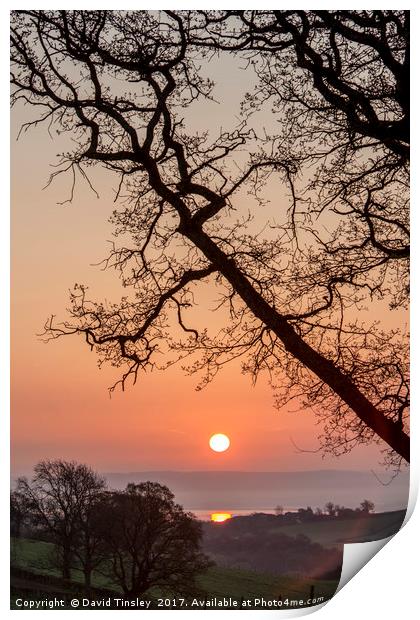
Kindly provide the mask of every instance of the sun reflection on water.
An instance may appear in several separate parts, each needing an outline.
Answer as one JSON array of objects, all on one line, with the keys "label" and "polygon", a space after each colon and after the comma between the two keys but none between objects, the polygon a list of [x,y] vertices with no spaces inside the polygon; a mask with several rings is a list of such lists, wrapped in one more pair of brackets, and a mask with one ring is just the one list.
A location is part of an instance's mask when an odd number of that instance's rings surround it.
[{"label": "sun reflection on water", "polygon": [[232,518],[232,514],[227,512],[216,512],[211,514],[211,521],[217,523],[221,523],[226,521]]}]

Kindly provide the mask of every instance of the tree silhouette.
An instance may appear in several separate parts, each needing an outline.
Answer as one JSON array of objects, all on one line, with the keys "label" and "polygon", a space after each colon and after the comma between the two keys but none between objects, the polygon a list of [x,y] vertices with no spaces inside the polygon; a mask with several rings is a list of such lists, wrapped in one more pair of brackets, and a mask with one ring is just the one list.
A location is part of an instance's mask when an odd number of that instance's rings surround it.
[{"label": "tree silhouette", "polygon": [[10,492],[10,535],[13,537],[20,538],[22,534],[22,527],[27,523],[28,519],[28,513],[26,504],[25,499],[18,491],[14,490]]},{"label": "tree silhouette", "polygon": [[94,503],[105,488],[105,481],[86,465],[58,460],[51,461],[45,460],[38,463],[34,468],[34,475],[31,481],[23,477],[18,479],[16,492],[22,499],[33,522],[49,534],[56,546],[58,555],[56,559],[64,579],[70,579],[72,569],[76,557],[80,561],[85,578],[85,584],[90,587],[91,573],[96,565],[98,545],[97,539],[89,525],[89,516]]},{"label": "tree silhouette", "polygon": [[85,586],[89,589],[92,584],[92,575],[94,570],[100,571],[103,564],[107,562],[108,558],[107,547],[104,542],[100,527],[98,525],[101,521],[102,517],[101,512],[103,505],[103,497],[106,492],[105,489],[96,489],[82,506],[77,521],[77,528],[73,546],[72,547],[72,553],[75,560],[75,566],[83,571]]},{"label": "tree silhouette", "polygon": [[[230,11],[196,11],[191,37],[197,45],[217,50],[262,52],[269,63],[277,58],[278,66],[287,63],[302,70],[309,90],[315,90],[321,99],[309,99],[310,93],[301,91],[302,72],[296,71],[281,75],[287,85],[289,100],[293,96],[296,103],[313,103],[313,113],[324,126],[326,116],[334,116],[340,131],[346,132],[349,137],[357,134],[378,141],[404,160],[408,161],[410,140],[409,61],[409,37],[410,11]],[[274,65],[271,77],[278,81]]]},{"label": "tree silhouette", "polygon": [[334,516],[336,507],[334,503],[330,501],[325,504],[325,510],[326,510],[328,515],[330,516]]},{"label": "tree silhouette", "polygon": [[370,514],[368,513],[374,512],[375,508],[375,504],[371,501],[366,499],[361,502],[360,507],[362,512],[366,513]]},{"label": "tree silhouette", "polygon": [[[117,197],[124,201],[112,217],[123,244],[114,247],[105,264],[120,271],[123,286],[133,288],[134,298],[124,297],[120,304],[90,302],[84,286],[75,286],[69,320],[58,325],[51,319],[45,327],[50,338],[80,333],[103,360],[126,368],[119,383],[123,386],[141,370],[157,366],[157,352],[165,352],[168,362],[192,354],[191,371],[202,371],[204,386],[228,360],[243,357],[243,368],[255,377],[266,369],[279,394],[279,405],[294,397],[316,410],[325,422],[321,439],[324,450],[339,454],[359,443],[386,442],[392,462],[409,461],[408,392],[405,345],[396,329],[387,332],[375,323],[367,325],[350,314],[363,304],[386,296],[394,307],[407,295],[401,265],[408,255],[406,219],[399,207],[406,206],[407,118],[404,43],[408,29],[401,12],[386,12],[383,24],[379,15],[362,12],[267,12],[216,14],[203,25],[207,35],[198,36],[204,15],[199,12],[16,11],[12,19],[12,65],[13,103],[30,103],[42,111],[40,117],[26,126],[43,122],[72,136],[74,147],[63,159],[55,175],[66,170],[87,178],[87,167],[98,162],[119,177]],[[273,98],[264,76],[274,74],[273,88],[284,82],[290,93],[278,92],[279,108],[285,112],[285,135],[260,136],[252,123],[252,98],[246,99],[239,125],[213,138],[207,131],[189,133],[184,118],[189,107],[211,100],[212,85],[200,67],[201,54],[215,54],[215,48],[232,49],[260,67],[264,85],[257,107]],[[195,303],[194,292],[200,284],[219,288],[219,308],[229,319],[217,337],[190,324],[189,310]],[[282,182],[292,198],[281,214],[272,212],[263,231],[241,205],[245,190],[253,196],[258,214],[264,203],[264,188],[274,180]],[[310,168],[312,151],[317,170],[304,195],[296,194],[296,178]],[[329,208],[332,233],[327,239],[314,225],[315,217]],[[238,19],[239,46],[224,29],[225,21]],[[384,91],[381,98],[369,87],[372,74]],[[308,80],[294,78],[309,71],[315,89],[307,91]],[[352,65],[358,77],[350,77]],[[337,149],[331,146],[338,135]]]},{"label": "tree silhouette", "polygon": [[[330,237],[318,238],[325,252],[337,256],[353,266],[363,264],[365,273],[374,270],[372,285],[383,287],[385,274],[393,273],[392,303],[399,305],[407,300],[409,243],[408,180],[410,103],[409,76],[409,11],[218,11],[197,13],[191,37],[197,45],[213,51],[222,50],[244,54],[255,67],[258,81],[255,91],[249,95],[245,108],[249,113],[268,102],[280,120],[278,132],[271,140],[278,158],[281,153],[301,170],[311,165],[310,179],[301,193],[295,183],[292,220],[303,214],[316,218],[328,208],[340,217],[340,226],[329,226]],[[315,220],[309,216],[304,227],[314,234]],[[294,233],[300,228],[295,221]]]},{"label": "tree silhouette", "polygon": [[147,482],[139,484],[129,484],[124,492],[111,492],[103,501],[97,523],[97,531],[101,533],[109,555],[107,574],[110,579],[121,587],[125,595],[129,597],[143,596],[151,587],[159,587],[165,592],[188,595],[198,590],[195,581],[198,574],[206,570],[211,564],[206,556],[200,552],[201,526],[191,513],[184,512],[181,506],[174,502],[174,496],[167,487],[155,482]]}]

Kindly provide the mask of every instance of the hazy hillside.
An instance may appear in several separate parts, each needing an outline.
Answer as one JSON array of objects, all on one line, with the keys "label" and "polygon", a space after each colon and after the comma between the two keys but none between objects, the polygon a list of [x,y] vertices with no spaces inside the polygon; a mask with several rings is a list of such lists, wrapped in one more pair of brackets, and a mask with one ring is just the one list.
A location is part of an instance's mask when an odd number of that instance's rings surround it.
[{"label": "hazy hillside", "polygon": [[313,520],[288,524],[288,517],[259,514],[250,516],[233,518],[221,524],[209,523],[203,524],[203,549],[219,566],[237,567],[275,574],[290,574],[297,573],[319,578],[329,579],[340,578],[344,542],[363,542],[387,537],[396,533],[400,528],[405,516],[405,510],[385,513],[375,514],[354,513],[350,518],[311,517]]},{"label": "hazy hillside", "polygon": [[[323,506],[329,501],[351,507],[357,506],[362,499],[367,498],[375,503],[377,511],[394,510],[406,507],[409,487],[409,475],[404,471],[388,485],[381,484],[372,472],[361,471],[321,470],[319,471],[297,472],[174,471],[149,471],[126,473],[110,473],[104,474],[112,488],[124,488],[128,482],[138,482],[147,480],[158,481],[166,485],[175,493],[177,501],[190,509],[207,509],[216,511],[220,509],[268,509],[280,504],[287,508],[313,506]],[[382,473],[378,476],[386,483],[390,478],[390,474]]]}]

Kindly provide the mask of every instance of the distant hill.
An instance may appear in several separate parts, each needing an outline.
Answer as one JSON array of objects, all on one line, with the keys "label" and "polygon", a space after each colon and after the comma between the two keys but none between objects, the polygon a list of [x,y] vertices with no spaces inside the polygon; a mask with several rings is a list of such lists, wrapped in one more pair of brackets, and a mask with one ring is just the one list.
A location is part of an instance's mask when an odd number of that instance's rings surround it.
[{"label": "distant hill", "polygon": [[[407,472],[402,472],[389,484],[382,484],[372,472],[366,471],[332,470],[316,470],[314,471],[283,472],[209,471],[146,471],[126,473],[108,473],[104,474],[112,488],[119,489],[125,487],[128,482],[157,481],[168,486],[174,493],[178,502],[188,509],[194,510],[228,510],[241,509],[258,510],[274,508],[278,503],[287,508],[324,506],[328,501],[354,508],[366,497],[375,503],[377,512],[405,508],[408,500],[409,476]],[[390,473],[383,472],[376,475],[385,483],[390,479]]]},{"label": "distant hill", "polygon": [[358,543],[386,538],[398,532],[404,521],[406,510],[368,514],[355,511],[352,516],[332,517],[314,515],[303,520],[298,512],[292,515],[281,516],[259,513],[247,516],[234,517],[222,524],[208,522],[203,524],[203,529],[205,533],[211,532],[213,537],[219,532],[223,533],[230,532],[232,537],[245,535],[250,532],[254,534],[274,535],[281,534],[289,537],[306,536],[312,541],[327,547],[341,547],[343,543]]},{"label": "distant hill", "polygon": [[278,516],[259,513],[244,517],[235,517],[221,524],[208,522],[203,524],[203,549],[218,565],[275,574],[305,574],[314,578],[332,579],[340,577],[342,561],[343,543],[364,542],[388,537],[398,532],[404,519],[405,510],[375,514],[354,513],[351,517],[306,516],[312,520],[301,522],[297,514],[290,516],[297,521],[288,525],[289,516]]}]

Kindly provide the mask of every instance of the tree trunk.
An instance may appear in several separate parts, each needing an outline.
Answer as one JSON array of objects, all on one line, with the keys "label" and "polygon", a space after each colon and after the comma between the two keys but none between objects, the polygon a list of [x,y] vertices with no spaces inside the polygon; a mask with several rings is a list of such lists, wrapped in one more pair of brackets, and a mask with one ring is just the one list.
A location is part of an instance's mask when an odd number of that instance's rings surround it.
[{"label": "tree trunk", "polygon": [[91,584],[92,570],[90,566],[85,566],[84,571],[84,582],[85,586],[89,591],[91,587]]},{"label": "tree trunk", "polygon": [[69,546],[65,545],[64,544],[62,554],[63,552],[62,559],[62,575],[63,579],[70,580],[71,578],[71,549]]}]

